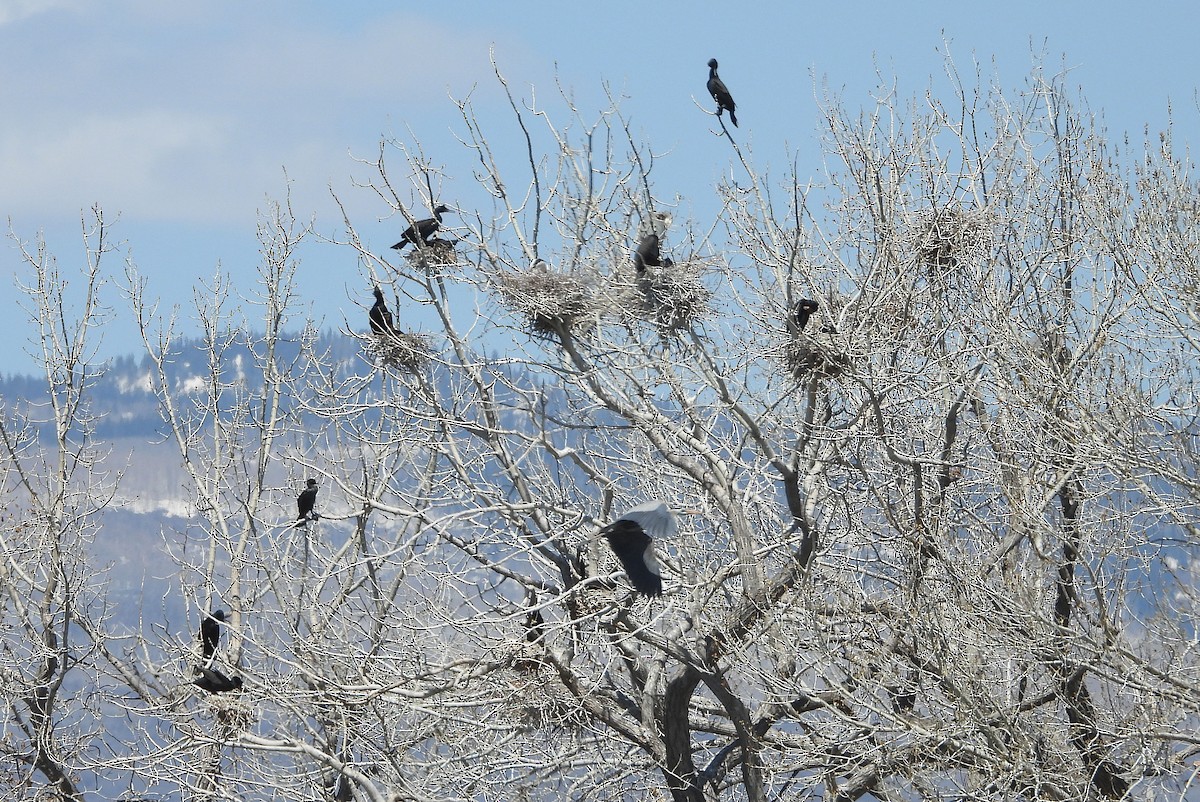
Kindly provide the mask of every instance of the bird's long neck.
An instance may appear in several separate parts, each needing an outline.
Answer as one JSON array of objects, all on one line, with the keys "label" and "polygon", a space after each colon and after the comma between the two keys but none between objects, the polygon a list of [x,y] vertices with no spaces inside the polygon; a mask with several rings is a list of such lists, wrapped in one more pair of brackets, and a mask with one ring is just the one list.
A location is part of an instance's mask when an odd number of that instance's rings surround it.
[{"label": "bird's long neck", "polygon": [[716,67],[710,67],[710,71],[709,78],[710,80],[718,78],[718,73]]}]

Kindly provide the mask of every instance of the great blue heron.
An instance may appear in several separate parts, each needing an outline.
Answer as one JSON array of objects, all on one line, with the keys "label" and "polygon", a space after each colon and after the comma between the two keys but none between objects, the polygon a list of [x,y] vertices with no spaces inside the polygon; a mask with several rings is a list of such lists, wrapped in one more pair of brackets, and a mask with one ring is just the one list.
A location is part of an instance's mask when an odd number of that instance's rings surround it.
[{"label": "great blue heron", "polygon": [[647,267],[658,267],[662,266],[660,246],[660,237],[654,233],[649,233],[642,238],[634,254],[634,262],[636,271],[639,275],[645,273]]},{"label": "great blue heron", "polygon": [[655,596],[662,594],[662,583],[661,572],[654,553],[654,540],[670,537],[678,533],[678,524],[676,516],[667,504],[659,499],[635,507],[613,523],[601,529],[635,589],[647,595]]}]

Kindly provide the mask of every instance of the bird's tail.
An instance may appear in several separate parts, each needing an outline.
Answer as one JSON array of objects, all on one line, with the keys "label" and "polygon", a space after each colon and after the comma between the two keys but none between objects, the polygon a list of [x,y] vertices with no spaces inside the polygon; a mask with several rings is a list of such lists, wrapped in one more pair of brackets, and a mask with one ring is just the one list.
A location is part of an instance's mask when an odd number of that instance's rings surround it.
[{"label": "bird's tail", "polygon": [[737,118],[733,109],[730,109],[730,119],[733,125],[736,127],[738,126]]}]

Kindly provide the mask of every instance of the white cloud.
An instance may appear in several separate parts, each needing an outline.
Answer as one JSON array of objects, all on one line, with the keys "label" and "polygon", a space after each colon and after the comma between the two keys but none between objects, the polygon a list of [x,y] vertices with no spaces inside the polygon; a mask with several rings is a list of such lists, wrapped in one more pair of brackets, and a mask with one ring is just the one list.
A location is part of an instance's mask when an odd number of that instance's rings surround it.
[{"label": "white cloud", "polygon": [[[183,18],[143,8],[135,0],[85,10],[63,24],[30,23],[29,30],[0,32],[0,117],[19,122],[0,129],[0,207],[19,221],[38,221],[50,216],[72,218],[95,202],[128,217],[201,223],[250,221],[266,195],[279,195],[286,167],[307,209],[328,201],[325,186],[355,169],[346,152],[361,149],[384,132],[403,135],[410,120],[428,124],[438,113],[453,118],[446,89],[463,94],[488,71],[488,39],[399,13],[329,29],[315,22],[217,3],[217,9]],[[49,8],[53,0],[0,0],[4,8]]]},{"label": "white cloud", "polygon": [[6,24],[37,15],[59,8],[78,8],[83,4],[78,0],[0,0],[0,25]]},{"label": "white cloud", "polygon": [[189,195],[205,195],[204,187],[180,185],[180,168],[186,164],[195,174],[192,180],[211,186],[227,186],[231,176],[222,174],[219,155],[230,147],[231,121],[208,115],[149,110],[119,115],[92,115],[7,129],[0,136],[0,206],[47,213],[64,206],[68,209],[86,208],[97,202],[108,208],[154,219],[175,210],[205,218],[204,209],[188,201]]}]

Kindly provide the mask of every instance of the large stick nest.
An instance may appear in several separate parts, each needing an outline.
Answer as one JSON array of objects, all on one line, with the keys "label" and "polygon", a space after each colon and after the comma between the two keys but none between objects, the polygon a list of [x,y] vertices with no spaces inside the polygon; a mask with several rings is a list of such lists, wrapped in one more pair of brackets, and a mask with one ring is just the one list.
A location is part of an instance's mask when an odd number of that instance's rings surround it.
[{"label": "large stick nest", "polygon": [[413,267],[421,269],[454,265],[459,262],[454,240],[434,238],[420,245],[413,245],[407,252],[405,257]]},{"label": "large stick nest", "polygon": [[416,373],[427,364],[433,351],[432,340],[426,335],[411,332],[393,331],[389,333],[371,333],[368,349],[378,364],[412,373]]},{"label": "large stick nest", "polygon": [[638,287],[643,299],[642,310],[644,316],[654,321],[662,329],[669,331],[685,330],[706,316],[711,310],[712,292],[702,282],[703,264],[695,259],[647,269],[638,279]]},{"label": "large stick nest", "polygon": [[984,209],[966,211],[956,206],[948,206],[938,210],[927,210],[921,213],[911,236],[913,249],[919,263],[938,270],[947,270],[955,267],[961,262],[976,258],[990,251],[993,241],[993,236],[990,217]]},{"label": "large stick nest", "polygon": [[851,365],[850,357],[831,343],[816,339],[801,332],[787,341],[783,349],[783,358],[788,368],[797,379],[804,379],[814,374],[822,378],[837,378]]},{"label": "large stick nest", "polygon": [[583,326],[596,317],[596,300],[578,275],[556,273],[539,265],[525,271],[503,272],[496,276],[495,283],[506,306],[524,317],[531,334],[542,337],[552,337],[561,332]]},{"label": "large stick nest", "polygon": [[240,733],[250,728],[256,720],[255,709],[242,700],[226,695],[213,695],[208,697],[207,702],[208,706],[215,716],[221,740],[232,740]]}]

